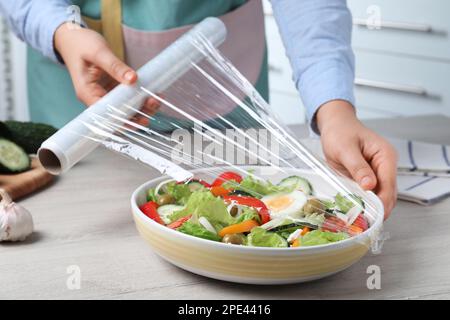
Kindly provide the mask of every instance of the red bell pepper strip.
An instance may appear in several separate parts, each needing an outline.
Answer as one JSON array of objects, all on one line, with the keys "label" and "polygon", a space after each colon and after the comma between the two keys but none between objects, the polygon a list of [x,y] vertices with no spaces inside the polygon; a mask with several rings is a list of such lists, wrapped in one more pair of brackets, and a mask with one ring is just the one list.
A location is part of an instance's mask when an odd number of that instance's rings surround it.
[{"label": "red bell pepper strip", "polygon": [[344,232],[346,228],[346,226],[345,222],[336,217],[327,217],[323,223],[321,227],[322,230],[332,232]]},{"label": "red bell pepper strip", "polygon": [[157,211],[158,205],[156,202],[150,201],[144,204],[145,205],[140,206],[140,209],[146,216],[160,224],[165,225],[163,221],[159,215]]},{"label": "red bell pepper strip", "polygon": [[239,183],[241,182],[243,178],[238,174],[233,172],[225,172],[221,174],[220,174],[217,179],[213,182],[211,186],[213,187],[222,186],[222,185],[224,182],[233,180],[237,183]]},{"label": "red bell pepper strip", "polygon": [[360,227],[354,224],[349,226],[346,225],[345,222],[336,217],[328,217],[323,223],[321,227],[322,230],[332,232],[344,232],[352,236],[354,236],[363,232],[364,230]]},{"label": "red bell pepper strip", "polygon": [[358,227],[365,231],[369,228],[368,223],[365,217],[361,214],[359,214],[359,215],[354,222],[353,225]]},{"label": "red bell pepper strip", "polygon": [[232,195],[230,196],[224,196],[223,199],[227,202],[231,202],[233,201],[240,205],[242,205],[251,207],[255,208],[258,212],[260,216],[261,220],[261,224],[264,224],[271,220],[270,216],[269,211],[267,207],[261,200],[251,197],[247,196]]},{"label": "red bell pepper strip", "polygon": [[203,185],[204,187],[209,188],[212,186],[207,182],[203,180],[199,179],[198,180],[194,179],[193,181],[195,181]]},{"label": "red bell pepper strip", "polygon": [[269,210],[267,207],[263,207],[259,210],[259,214],[261,218],[261,224],[264,224],[270,221],[271,219],[270,215]]},{"label": "red bell pepper strip", "polygon": [[166,226],[169,228],[172,229],[178,229],[180,227],[192,217],[192,215],[188,215],[188,216],[183,217],[173,222]]}]

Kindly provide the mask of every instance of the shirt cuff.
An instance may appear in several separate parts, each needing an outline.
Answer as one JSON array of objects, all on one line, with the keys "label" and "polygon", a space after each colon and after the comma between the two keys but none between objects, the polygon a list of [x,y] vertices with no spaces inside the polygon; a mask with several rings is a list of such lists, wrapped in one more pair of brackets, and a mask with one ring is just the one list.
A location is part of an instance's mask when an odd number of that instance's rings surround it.
[{"label": "shirt cuff", "polygon": [[312,66],[301,76],[296,85],[301,95],[302,100],[307,112],[307,116],[312,130],[315,134],[320,134],[315,120],[315,116],[319,108],[326,103],[335,100],[344,100],[355,106],[355,100],[353,88],[354,84],[354,75],[353,70],[344,64],[325,63],[321,63]]},{"label": "shirt cuff", "polygon": [[[54,37],[57,30],[64,23],[72,21],[72,16],[68,14],[56,17],[54,20],[48,22],[45,30],[48,30],[45,36],[44,43],[46,44],[44,48],[43,54],[47,57],[51,59],[51,60],[60,64],[65,64],[62,58],[57,51],[54,45]],[[86,25],[82,20],[79,26],[81,27],[86,27]]]}]

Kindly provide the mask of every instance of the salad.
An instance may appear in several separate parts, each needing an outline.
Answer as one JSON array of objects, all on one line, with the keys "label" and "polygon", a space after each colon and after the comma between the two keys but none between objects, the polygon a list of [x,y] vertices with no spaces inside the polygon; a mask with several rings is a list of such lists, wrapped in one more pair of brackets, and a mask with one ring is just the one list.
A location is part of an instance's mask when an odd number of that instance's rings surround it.
[{"label": "salad", "polygon": [[364,214],[364,202],[358,196],[337,194],[334,198],[327,199],[314,196],[313,188],[308,180],[299,176],[291,176],[282,180],[277,185],[269,181],[256,179],[251,173],[244,178],[236,172],[227,171],[219,175],[211,184],[201,179],[192,179],[182,183],[171,180],[167,180],[148,190],[147,197],[148,202],[140,206],[140,210],[149,218],[167,227],[189,235],[209,240],[236,245],[279,248],[316,246],[340,241],[361,233],[369,228],[369,223]]}]

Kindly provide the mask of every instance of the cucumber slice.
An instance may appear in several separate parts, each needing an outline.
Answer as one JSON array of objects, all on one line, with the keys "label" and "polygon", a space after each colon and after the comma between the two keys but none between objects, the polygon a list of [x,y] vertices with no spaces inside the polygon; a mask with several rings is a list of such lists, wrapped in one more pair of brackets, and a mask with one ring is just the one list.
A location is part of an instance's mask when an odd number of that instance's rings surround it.
[{"label": "cucumber slice", "polygon": [[318,229],[318,226],[309,223],[303,222],[296,222],[292,223],[279,226],[275,228],[269,230],[269,231],[274,232],[291,231],[295,231],[295,229],[307,227],[313,230]]},{"label": "cucumber slice", "polygon": [[284,179],[280,182],[279,181],[278,186],[288,188],[292,188],[292,190],[299,190],[303,192],[307,195],[312,195],[313,193],[313,189],[311,184],[307,179],[297,176],[291,176]]},{"label": "cucumber slice", "polygon": [[236,195],[241,196],[252,197],[254,196],[249,193],[244,191],[239,190],[235,190],[233,191],[228,195]]},{"label": "cucumber slice", "polygon": [[5,173],[18,173],[26,171],[30,168],[31,162],[29,155],[20,147],[14,143],[8,140],[1,138],[0,141],[0,172]]},{"label": "cucumber slice", "polygon": [[169,218],[169,217],[173,212],[178,211],[184,209],[184,206],[176,205],[172,204],[168,204],[166,205],[160,206],[157,210],[157,211],[164,223],[168,224],[172,221]]}]

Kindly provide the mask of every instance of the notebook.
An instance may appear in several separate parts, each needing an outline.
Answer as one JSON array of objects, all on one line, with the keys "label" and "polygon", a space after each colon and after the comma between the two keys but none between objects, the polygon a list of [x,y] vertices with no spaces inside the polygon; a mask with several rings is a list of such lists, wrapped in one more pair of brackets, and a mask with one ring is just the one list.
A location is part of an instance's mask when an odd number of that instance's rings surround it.
[{"label": "notebook", "polygon": [[442,177],[430,175],[423,175],[419,176],[409,175],[398,175],[397,179],[398,189],[398,198],[404,200],[414,202],[423,205],[431,205],[450,196],[450,177]]},{"label": "notebook", "polygon": [[450,196],[450,146],[445,145],[431,144],[422,142],[390,138],[388,139],[397,150],[399,157],[397,182],[398,184],[398,198],[403,200],[410,201],[424,205],[431,205]]}]

